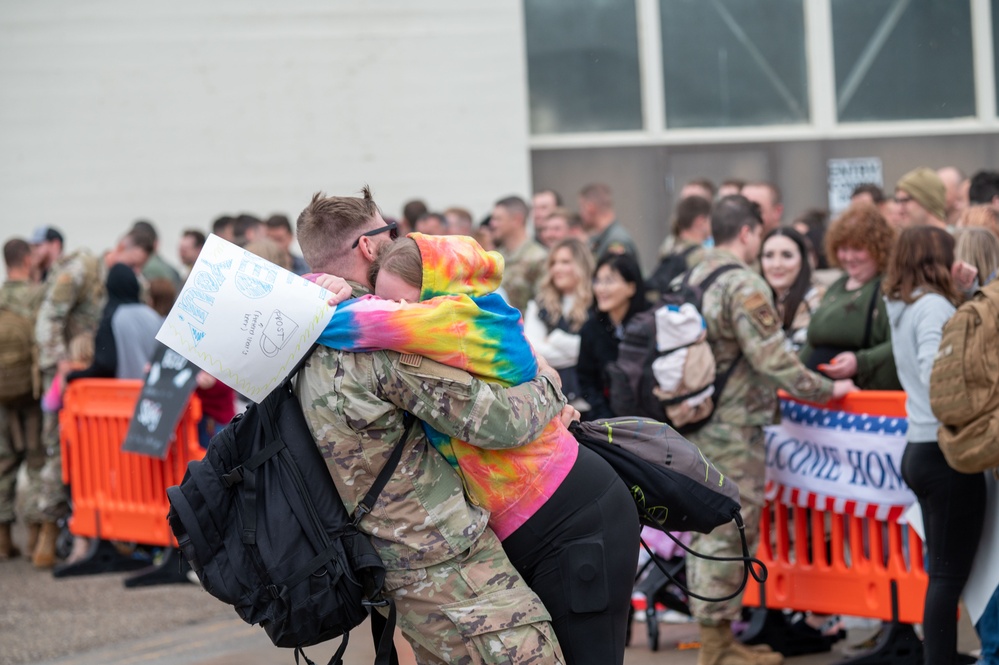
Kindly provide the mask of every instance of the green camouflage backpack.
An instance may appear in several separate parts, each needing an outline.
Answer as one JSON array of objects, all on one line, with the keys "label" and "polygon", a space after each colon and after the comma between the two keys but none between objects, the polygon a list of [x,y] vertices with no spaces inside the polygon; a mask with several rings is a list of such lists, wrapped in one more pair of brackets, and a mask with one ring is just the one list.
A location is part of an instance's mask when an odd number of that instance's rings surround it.
[{"label": "green camouflage backpack", "polygon": [[10,403],[27,397],[38,396],[37,366],[35,361],[34,328],[31,320],[20,315],[8,308],[0,306],[0,403]]}]

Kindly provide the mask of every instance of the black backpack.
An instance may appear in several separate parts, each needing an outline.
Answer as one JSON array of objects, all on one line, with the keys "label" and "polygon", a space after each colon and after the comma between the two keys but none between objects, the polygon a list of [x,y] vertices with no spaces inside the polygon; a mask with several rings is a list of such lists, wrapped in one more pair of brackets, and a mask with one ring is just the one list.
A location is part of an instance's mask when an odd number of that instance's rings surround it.
[{"label": "black backpack", "polygon": [[657,301],[661,296],[669,291],[670,285],[675,278],[688,271],[688,258],[700,245],[692,245],[679,252],[673,252],[663,258],[651,276],[647,279],[645,284],[647,292],[651,301]]},{"label": "black backpack", "polygon": [[725,372],[714,376],[714,390],[710,404],[696,420],[680,424],[672,422],[666,412],[666,408],[679,404],[689,398],[693,393],[682,394],[665,399],[657,395],[658,385],[652,366],[655,359],[680,350],[678,348],[659,351],[657,347],[656,326],[656,310],[664,306],[678,306],[689,303],[701,311],[704,293],[723,274],[738,267],[735,263],[718,267],[698,284],[690,284],[690,272],[686,273],[680,282],[671,286],[661,297],[658,306],[636,314],[626,326],[618,350],[618,359],[607,367],[611,409],[616,416],[633,416],[644,417],[667,423],[681,433],[695,431],[705,424],[710,417],[725,385],[741,356],[737,357]]},{"label": "black backpack", "polygon": [[376,663],[387,663],[391,655],[396,607],[381,596],[385,575],[384,565],[367,536],[356,528],[361,518],[370,510],[395,468],[415,419],[407,415],[406,431],[352,518],[336,489],[327,466],[309,430],[299,402],[292,389],[292,379],[311,353],[306,355],[289,377],[259,404],[253,404],[212,439],[203,460],[190,463],[182,484],[166,489],[171,508],[167,518],[181,550],[207,592],[233,607],[246,623],[261,625],[276,646],[295,649],[296,663],[302,648],[341,636],[343,640],[329,664],[341,664],[350,630],[366,619],[372,606],[390,606],[388,621],[375,622],[382,617],[371,611],[373,625],[383,626]]}]

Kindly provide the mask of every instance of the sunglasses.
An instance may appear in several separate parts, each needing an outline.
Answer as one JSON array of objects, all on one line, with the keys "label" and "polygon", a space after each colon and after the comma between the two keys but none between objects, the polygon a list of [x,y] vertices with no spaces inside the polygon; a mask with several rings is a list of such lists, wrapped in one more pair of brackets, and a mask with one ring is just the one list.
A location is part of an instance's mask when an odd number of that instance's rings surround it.
[{"label": "sunglasses", "polygon": [[369,236],[373,236],[387,231],[392,242],[398,238],[399,234],[396,222],[391,222],[382,227],[361,234],[354,242],[351,247],[351,249],[357,248],[362,237]]}]

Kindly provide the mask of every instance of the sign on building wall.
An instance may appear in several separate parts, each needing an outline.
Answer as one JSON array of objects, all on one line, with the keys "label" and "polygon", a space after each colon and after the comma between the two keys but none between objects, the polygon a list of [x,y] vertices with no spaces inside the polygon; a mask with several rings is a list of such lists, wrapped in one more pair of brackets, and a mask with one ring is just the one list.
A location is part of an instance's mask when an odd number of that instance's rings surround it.
[{"label": "sign on building wall", "polygon": [[877,157],[833,159],[828,160],[828,197],[830,213],[834,216],[849,206],[851,194],[856,186],[862,184],[873,184],[883,187],[883,171],[881,159]]}]

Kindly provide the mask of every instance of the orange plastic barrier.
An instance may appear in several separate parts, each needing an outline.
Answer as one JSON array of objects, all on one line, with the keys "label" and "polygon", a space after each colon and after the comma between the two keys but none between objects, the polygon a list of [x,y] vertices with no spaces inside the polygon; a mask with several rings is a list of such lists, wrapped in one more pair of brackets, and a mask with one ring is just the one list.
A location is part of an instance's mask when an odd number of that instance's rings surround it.
[{"label": "orange plastic barrier", "polygon": [[[924,602],[928,579],[923,564],[923,543],[913,531],[898,524],[784,505],[769,502],[761,516],[758,557],[768,568],[769,576],[762,599],[759,584],[751,580],[744,597],[745,605],[867,617],[909,623],[922,623]],[[905,417],[905,393],[871,391],[851,394],[840,402],[821,406],[850,412]],[[892,586],[897,590],[897,616],[893,616]]]},{"label": "orange plastic barrier", "polygon": [[138,543],[155,546],[176,547],[176,542],[165,518],[169,509],[165,488],[180,483],[189,461],[201,459],[205,453],[198,443],[197,424],[201,417],[201,407],[197,397],[192,396],[176,427],[166,458],[162,460],[121,450],[143,382],[139,380],[86,379],[73,382],[66,391],[60,418],[63,481],[71,486],[73,510],[70,526],[72,533],[85,537]]}]

